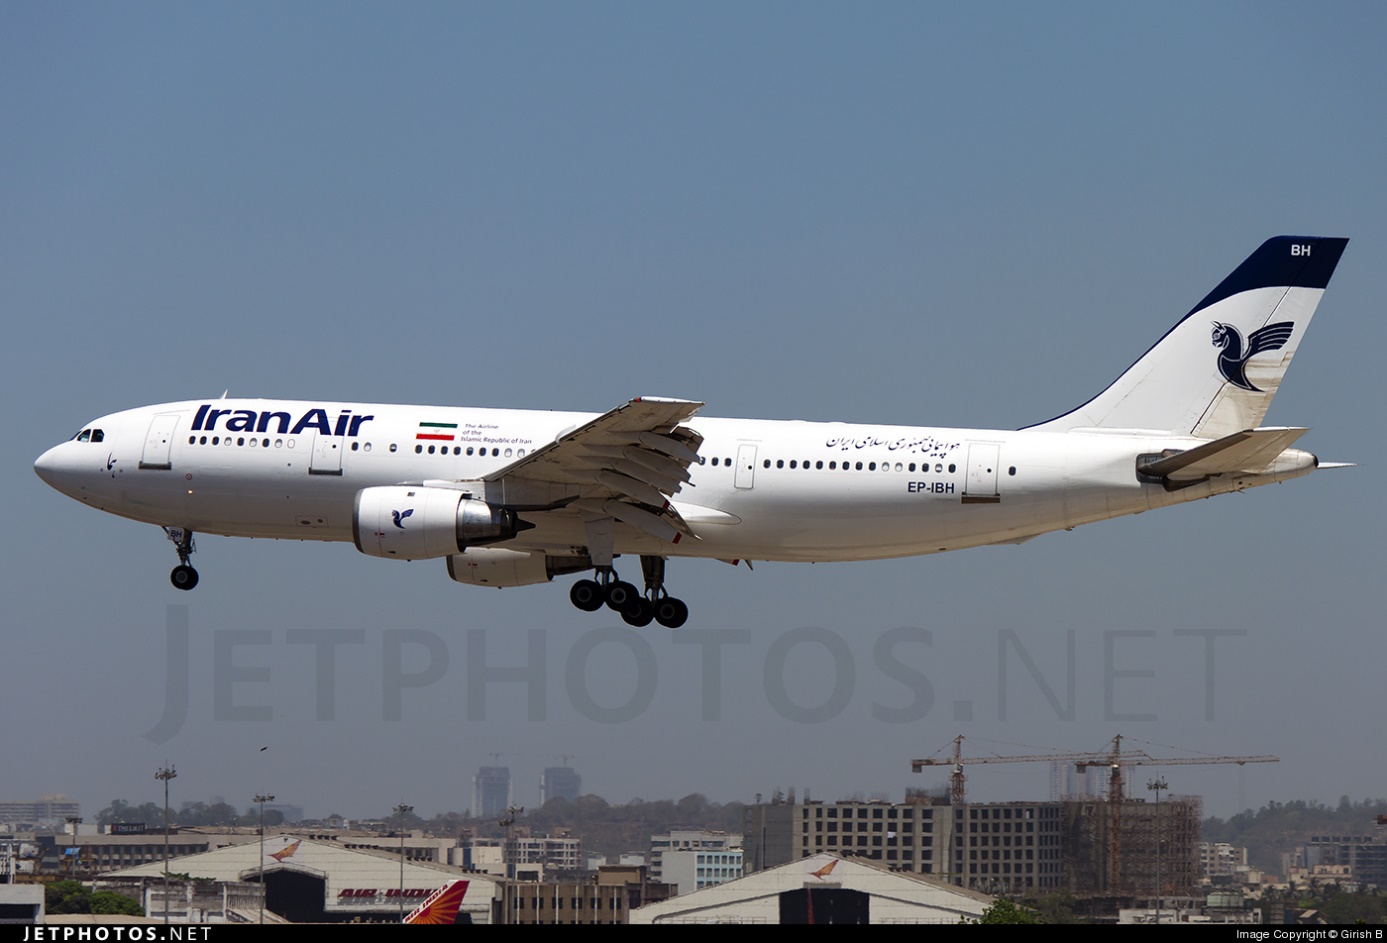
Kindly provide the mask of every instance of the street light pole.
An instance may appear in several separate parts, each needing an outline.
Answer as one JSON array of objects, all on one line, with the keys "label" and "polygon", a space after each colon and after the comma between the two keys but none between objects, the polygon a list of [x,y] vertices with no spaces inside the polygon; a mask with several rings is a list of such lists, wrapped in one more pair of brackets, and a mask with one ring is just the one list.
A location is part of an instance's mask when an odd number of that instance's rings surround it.
[{"label": "street light pole", "polygon": [[80,850],[79,837],[80,825],[83,821],[83,818],[79,816],[65,816],[67,823],[71,826],[73,838],[72,843],[72,849],[73,853],[69,868],[70,875],[75,874],[80,863]]},{"label": "street light pole", "polygon": [[394,811],[399,818],[400,842],[400,873],[399,896],[399,913],[400,921],[403,922],[404,916],[404,865],[405,861],[404,830],[405,817],[413,812],[413,806],[402,803],[395,807]]},{"label": "street light pole", "polygon": [[162,781],[164,786],[164,878],[163,882],[164,912],[164,922],[166,926],[169,922],[169,781],[177,776],[176,770],[172,767],[164,767],[156,772],[155,778]]},{"label": "street light pole", "polygon": [[275,797],[268,794],[257,794],[253,800],[259,804],[259,809],[260,883],[262,891],[260,896],[259,915],[259,924],[264,925],[264,905],[266,893],[264,853],[265,836],[264,825],[264,802],[273,802]]},{"label": "street light pole", "polygon": [[1158,777],[1153,780],[1148,781],[1147,788],[1154,791],[1156,795],[1156,838],[1155,861],[1156,907],[1155,922],[1159,925],[1161,917],[1161,879],[1160,860],[1161,840],[1160,795],[1162,790],[1168,790],[1168,784],[1163,777]]}]

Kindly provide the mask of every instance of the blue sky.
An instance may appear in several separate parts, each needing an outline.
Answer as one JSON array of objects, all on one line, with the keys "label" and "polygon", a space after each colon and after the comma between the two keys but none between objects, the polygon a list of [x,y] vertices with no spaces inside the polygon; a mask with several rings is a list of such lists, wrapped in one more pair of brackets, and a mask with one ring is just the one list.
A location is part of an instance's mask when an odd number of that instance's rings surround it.
[{"label": "blue sky", "polygon": [[[0,793],[17,798],[64,791],[93,813],[113,798],[153,799],[157,766],[175,761],[185,799],[272,792],[315,813],[373,814],[404,799],[425,812],[466,809],[475,768],[502,753],[527,804],[543,767],[571,754],[588,788],[616,801],[703,792],[721,802],[793,785],[823,798],[940,783],[908,767],[961,733],[1007,752],[1098,749],[1115,734],[1214,754],[1280,754],[1278,766],[1169,770],[1172,790],[1203,794],[1212,813],[1277,799],[1381,796],[1387,765],[1362,732],[1383,715],[1379,408],[1387,86],[1379,5],[1230,4],[151,4],[83,7],[14,2],[0,10],[0,298],[10,531],[0,575],[5,598]],[[380,563],[348,547],[204,538],[197,559],[203,584],[187,598],[167,585],[174,555],[157,529],[98,514],[43,486],[32,459],[95,416],[129,406],[221,394],[602,411],[637,394],[700,398],[710,415],[1014,428],[1074,407],[1106,384],[1269,235],[1347,235],[1352,241],[1267,422],[1313,427],[1301,447],[1362,467],[1006,547],[896,562],[823,566],[672,563],[670,579],[695,615],[685,639],[648,628],[636,645],[568,605],[565,585],[495,592],[451,585],[441,565]],[[188,716],[172,736],[154,737],[168,689],[166,607],[189,605]],[[978,799],[1046,795],[1043,769],[991,766],[969,779]],[[873,715],[924,696],[882,668],[876,652],[907,628],[896,656],[928,681],[930,707],[908,724]],[[520,685],[495,682],[469,703],[477,662],[529,666],[548,693],[537,720]],[[313,647],[294,631],[341,639],[328,720]],[[725,642],[717,719],[705,719],[703,645]],[[1017,643],[1061,701],[1072,686],[1074,711],[1057,711],[1017,655]],[[821,720],[793,720],[768,671],[798,705],[828,705]],[[645,691],[650,704],[625,721],[601,713]],[[1218,631],[1212,667],[1198,634]]]}]

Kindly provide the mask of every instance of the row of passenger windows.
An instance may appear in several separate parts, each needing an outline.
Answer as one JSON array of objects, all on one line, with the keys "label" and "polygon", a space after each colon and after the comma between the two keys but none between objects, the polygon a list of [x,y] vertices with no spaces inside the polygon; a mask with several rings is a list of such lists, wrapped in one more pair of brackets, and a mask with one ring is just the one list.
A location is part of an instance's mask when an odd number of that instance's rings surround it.
[{"label": "row of passenger windows", "polygon": [[[843,461],[840,470],[853,470],[909,472],[913,473],[917,471],[917,463],[885,462],[851,462]],[[836,461],[825,462],[821,460],[812,463],[808,460],[790,460],[787,465],[791,469],[839,470],[840,464]],[[710,461],[713,466],[731,467],[733,459],[713,457]],[[918,468],[919,473],[929,473],[931,469],[930,463],[919,463]],[[942,463],[936,463],[933,467],[934,473],[944,473],[946,466]],[[782,470],[787,464],[785,460],[775,460],[774,467]],[[958,470],[956,464],[950,462],[947,466],[947,473],[954,473]],[[768,469],[772,467],[772,460],[764,459],[762,467]],[[1007,472],[1009,476],[1015,476],[1017,471],[1015,466],[1010,466]]]},{"label": "row of passenger windows", "polygon": [[[214,445],[256,447],[270,448],[272,443],[270,438],[259,439],[255,437],[238,437],[234,439],[230,436],[203,436],[189,436],[189,445]],[[291,449],[295,447],[296,440],[292,438],[286,440],[276,437],[273,441],[273,448],[279,448],[286,447]]]},{"label": "row of passenger windows", "polygon": [[[189,436],[188,445],[201,445],[276,448],[296,448],[295,438],[269,438],[218,436]],[[466,447],[465,455],[501,457],[501,448],[482,448]],[[102,430],[85,430],[77,437],[79,441],[103,441]],[[351,451],[371,452],[373,443],[367,442],[363,443],[354,441],[351,445]],[[430,445],[427,449],[428,454],[449,454],[449,448],[445,446],[437,447]],[[464,453],[463,447],[452,447],[452,455],[460,455]],[[391,453],[397,452],[398,445],[393,443],[388,447]],[[416,445],[415,454],[423,454],[423,445]],[[504,449],[505,457],[512,457],[512,449]],[[521,458],[527,453],[522,449],[517,452]],[[91,439],[83,438],[89,434]]]},{"label": "row of passenger windows", "polygon": [[[917,464],[913,462],[907,464],[899,462],[891,463],[863,462],[859,461],[854,463],[845,461],[841,463],[841,470],[846,470],[891,471],[900,472],[904,471],[917,472]],[[839,470],[840,463],[836,461],[825,462],[821,460],[817,462],[790,460],[787,465],[791,469],[796,469]],[[720,465],[730,467],[733,459],[713,457],[710,463],[716,467]],[[923,473],[929,473],[932,467],[927,463],[923,463],[918,466],[918,470]],[[774,467],[782,470],[787,464],[786,460],[775,460]],[[943,473],[946,467],[941,463],[933,465],[933,470],[937,473]],[[762,467],[768,469],[772,467],[772,460],[764,459]],[[949,464],[946,469],[951,473],[956,472],[956,464]],[[1016,473],[1013,467],[1011,474]]]},{"label": "row of passenger windows", "polygon": [[[493,447],[489,451],[484,447],[479,449],[469,446],[465,450],[459,446],[453,446],[450,453],[455,456],[465,454],[470,457],[475,454],[480,457],[486,457],[488,454],[493,457],[498,457],[502,456],[502,449]],[[449,446],[439,446],[429,445],[426,450],[428,454],[448,455],[450,450]],[[513,450],[507,447],[504,451],[504,457],[510,458],[515,456],[522,457],[526,455],[526,449]],[[421,444],[415,444],[415,454],[421,454],[425,453],[425,447]]]}]

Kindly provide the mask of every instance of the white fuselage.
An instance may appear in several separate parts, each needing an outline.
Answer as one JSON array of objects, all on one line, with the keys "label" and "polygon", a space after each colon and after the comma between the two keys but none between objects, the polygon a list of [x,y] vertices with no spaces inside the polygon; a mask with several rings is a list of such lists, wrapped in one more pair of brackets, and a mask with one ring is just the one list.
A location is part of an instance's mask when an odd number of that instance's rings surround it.
[{"label": "white fuselage", "polygon": [[[615,552],[753,560],[834,561],[898,557],[1022,540],[1034,535],[1298,476],[1314,469],[1314,456],[1289,449],[1262,474],[1219,475],[1175,490],[1137,478],[1137,456],[1189,448],[1202,440],[1121,430],[1009,431],[696,417],[687,424],[703,437],[690,478],[672,502],[695,538],[672,544],[631,527],[616,530]],[[60,491],[103,511],[154,524],[228,536],[351,541],[356,494],[375,485],[474,482],[594,418],[595,413],[226,399],[166,404],[110,414],[89,424],[102,434],[60,444],[38,459],[38,474]],[[504,543],[510,549],[545,552],[581,551],[587,541],[582,523],[576,516],[520,513],[536,525]]]}]

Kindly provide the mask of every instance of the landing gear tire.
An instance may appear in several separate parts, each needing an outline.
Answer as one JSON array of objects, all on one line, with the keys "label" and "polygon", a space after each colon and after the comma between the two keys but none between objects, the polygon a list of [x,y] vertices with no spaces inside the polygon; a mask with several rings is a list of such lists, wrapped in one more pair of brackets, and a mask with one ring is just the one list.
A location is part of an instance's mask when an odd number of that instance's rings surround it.
[{"label": "landing gear tire", "polygon": [[181,565],[171,570],[170,581],[175,588],[186,591],[191,590],[198,584],[199,578],[197,571],[189,565]]},{"label": "landing gear tire", "polygon": [[600,609],[606,601],[601,585],[595,581],[585,579],[575,583],[570,590],[570,600],[575,607],[583,611],[591,612]]},{"label": "landing gear tire", "polygon": [[639,592],[633,584],[623,581],[619,581],[609,584],[606,590],[606,603],[609,608],[624,614],[633,604],[641,599]]},{"label": "landing gear tire", "polygon": [[687,620],[689,613],[687,606],[679,599],[667,596],[659,600],[653,605],[654,613],[654,619],[661,625],[667,628],[674,629],[681,627]]},{"label": "landing gear tire", "polygon": [[647,627],[654,618],[655,612],[655,607],[649,600],[641,599],[622,613],[622,618],[627,624],[637,627]]}]

